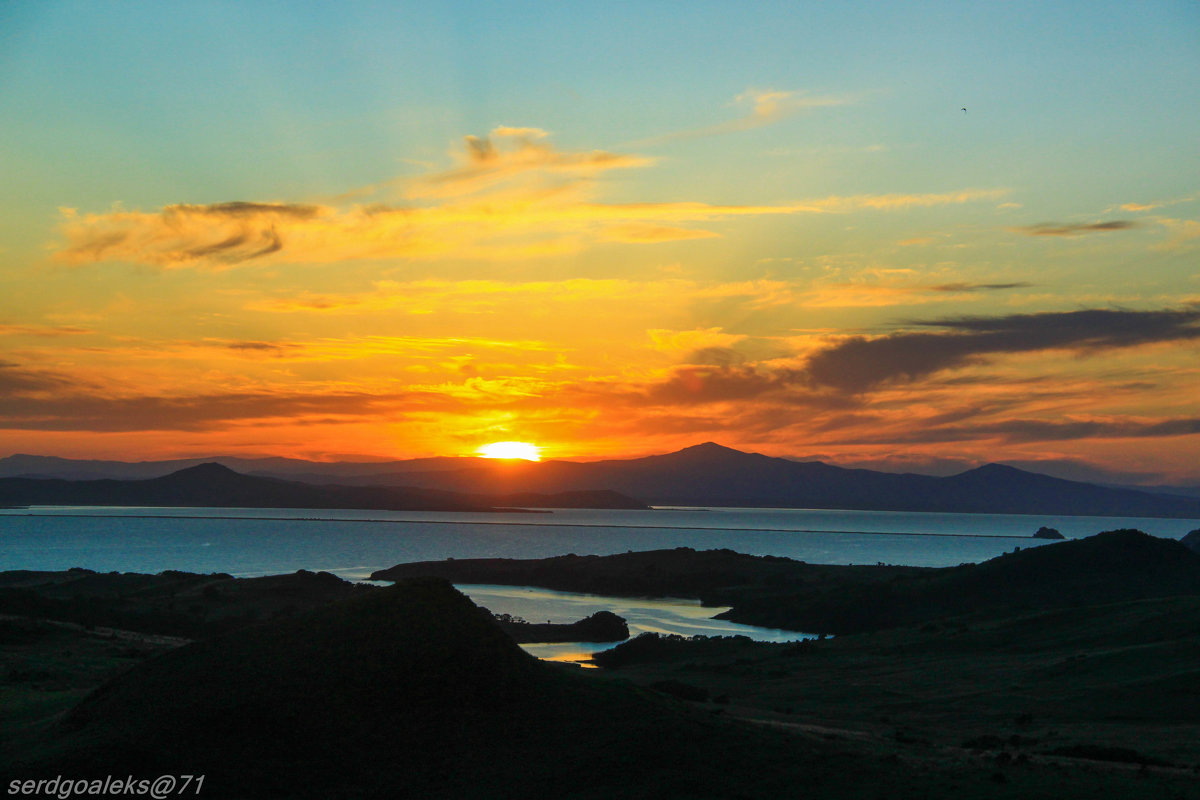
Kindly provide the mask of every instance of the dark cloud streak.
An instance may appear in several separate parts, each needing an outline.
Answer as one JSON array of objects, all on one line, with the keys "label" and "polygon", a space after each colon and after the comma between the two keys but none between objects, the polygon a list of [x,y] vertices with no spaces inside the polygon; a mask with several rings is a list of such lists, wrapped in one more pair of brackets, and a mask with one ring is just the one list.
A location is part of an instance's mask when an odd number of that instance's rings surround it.
[{"label": "dark cloud streak", "polygon": [[980,284],[958,283],[953,283],[937,285],[928,287],[931,291],[951,293],[1006,290],[1031,287],[1035,284],[1024,282],[1015,282],[1011,283]]},{"label": "dark cloud streak", "polygon": [[1067,420],[1013,419],[975,425],[947,426],[917,426],[903,432],[882,433],[870,439],[875,443],[898,444],[923,444],[998,439],[1008,444],[1033,442],[1083,440],[1087,439],[1158,438],[1200,434],[1200,418],[1185,417],[1148,422],[1133,420]]},{"label": "dark cloud streak", "polygon": [[945,370],[978,363],[997,355],[1061,349],[1086,353],[1158,343],[1200,340],[1200,307],[1147,311],[1100,309],[991,317],[967,317],[909,323],[918,326],[943,329],[939,332],[899,332],[875,338],[855,335],[811,355],[806,365],[807,379],[813,385],[857,394],[888,382],[904,379],[911,381]]},{"label": "dark cloud streak", "polygon": [[[49,398],[16,395],[0,396],[0,428],[31,430],[121,432],[160,430],[199,431],[219,429],[254,420],[285,418],[290,424],[311,415],[323,415],[327,421],[351,422],[383,416],[394,420],[398,406],[404,398],[398,395],[376,395],[349,392],[324,394],[233,393],[174,397],[158,396],[111,397],[77,394]],[[20,389],[45,389],[46,385],[25,385]],[[0,389],[5,373],[0,369]]]},{"label": "dark cloud streak", "polygon": [[1029,236],[1075,236],[1085,234],[1111,232],[1130,229],[1139,226],[1136,222],[1128,220],[1114,220],[1104,222],[1085,224],[1044,223],[1028,226],[1010,228],[1014,232]]}]

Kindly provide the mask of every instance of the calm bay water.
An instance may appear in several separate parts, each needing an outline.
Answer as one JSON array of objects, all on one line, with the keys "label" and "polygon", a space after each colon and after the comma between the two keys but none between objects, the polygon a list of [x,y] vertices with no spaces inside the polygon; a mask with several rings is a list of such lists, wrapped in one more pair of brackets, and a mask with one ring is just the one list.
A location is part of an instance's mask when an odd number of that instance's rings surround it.
[{"label": "calm bay water", "polygon": [[0,510],[0,569],[62,569],[80,565],[91,569],[150,572],[173,569],[251,576],[303,570],[326,570],[351,580],[363,579],[374,570],[405,562],[451,558],[540,558],[569,553],[602,555],[628,551],[687,546],[699,549],[728,548],[749,554],[786,556],[815,563],[944,566],[984,560],[1014,549],[1045,543],[1029,537],[1043,524],[1057,529],[1070,539],[1118,528],[1136,528],[1160,537],[1179,538],[1200,525],[1200,520],[767,509],[555,510],[551,513],[469,513],[283,509],[59,507]]},{"label": "calm bay water", "polygon": [[[727,548],[748,554],[785,556],[814,563],[948,566],[985,560],[1020,547],[1046,544],[1030,537],[1042,525],[1056,528],[1071,539],[1119,528],[1136,528],[1156,536],[1177,539],[1200,526],[1200,520],[769,509],[555,510],[551,513],[468,513],[290,509],[37,507],[0,510],[0,569],[59,570],[77,566],[103,571],[157,572],[168,569],[202,572],[226,572],[242,577],[321,569],[351,580],[363,580],[373,571],[399,563],[450,558],[539,558],[569,553],[598,555],[683,546],[699,549]],[[534,620],[572,621],[605,607],[628,618],[635,631],[720,634],[740,632],[701,626],[719,624],[706,618],[720,611],[683,602],[666,609],[648,601],[582,599],[564,593],[530,592],[492,587],[468,592],[482,606]],[[774,639],[780,633],[756,629],[755,638]]]}]

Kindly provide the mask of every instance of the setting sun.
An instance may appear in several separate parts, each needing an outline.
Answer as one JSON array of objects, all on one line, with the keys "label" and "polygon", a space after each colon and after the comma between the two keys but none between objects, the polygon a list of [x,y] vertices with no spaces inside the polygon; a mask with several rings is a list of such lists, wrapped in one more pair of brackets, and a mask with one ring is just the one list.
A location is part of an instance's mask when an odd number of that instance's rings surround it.
[{"label": "setting sun", "polygon": [[480,447],[477,451],[482,457],[498,459],[520,459],[532,461],[540,461],[540,448],[535,445],[525,442],[505,441],[487,444]]}]

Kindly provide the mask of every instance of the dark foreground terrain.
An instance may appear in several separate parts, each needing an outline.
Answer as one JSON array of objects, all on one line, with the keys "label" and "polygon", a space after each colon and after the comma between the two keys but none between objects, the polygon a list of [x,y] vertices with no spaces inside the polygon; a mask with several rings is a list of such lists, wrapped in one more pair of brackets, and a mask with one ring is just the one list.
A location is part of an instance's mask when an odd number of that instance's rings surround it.
[{"label": "dark foreground terrain", "polygon": [[[387,589],[366,589],[312,572],[242,583],[226,576],[120,576],[85,573],[0,573],[1,595],[28,605],[1,618],[0,774],[5,779],[203,773],[205,797],[1086,798],[1200,798],[1200,597],[1188,581],[1200,558],[1143,534],[1123,533],[1040,547],[981,564],[969,581],[956,571],[886,572],[884,583],[926,587],[896,589],[893,598],[915,598],[924,610],[913,623],[880,614],[867,631],[777,646],[740,639],[637,638],[597,658],[604,670],[584,670],[536,661],[521,651],[503,627],[439,578],[406,578]],[[176,609],[194,618],[190,638],[105,627],[115,613],[139,628],[138,615],[169,601],[172,582]],[[824,576],[821,591],[854,593],[877,582],[877,568],[844,568]],[[766,567],[780,593],[796,581],[788,562],[721,554],[719,560]],[[1105,596],[1071,595],[1116,558],[1128,566]],[[930,618],[950,589],[973,611]],[[664,558],[659,573],[687,581],[678,559]],[[90,606],[98,610],[90,622],[51,620]],[[1002,567],[1008,602],[985,577]],[[755,580],[737,573],[749,598]]]}]

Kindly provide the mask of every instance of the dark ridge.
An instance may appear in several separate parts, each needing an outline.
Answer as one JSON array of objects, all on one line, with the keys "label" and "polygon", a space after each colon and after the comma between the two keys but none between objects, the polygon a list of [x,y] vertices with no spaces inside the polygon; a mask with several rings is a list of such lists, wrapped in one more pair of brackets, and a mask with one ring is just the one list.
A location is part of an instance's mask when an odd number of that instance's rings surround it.
[{"label": "dark ridge", "polygon": [[1156,538],[1135,530],[1117,530],[1082,539],[1030,547],[978,564],[947,568],[814,565],[783,558],[750,556],[727,550],[697,551],[685,548],[603,556],[562,556],[546,559],[471,559],[402,564],[371,574],[374,580],[391,580],[431,574],[457,582],[537,586],[557,590],[625,596],[694,596],[708,605],[733,606],[720,616],[737,622],[804,632],[841,634],[914,624],[964,614],[991,615],[1023,613],[1073,605],[1089,605],[1200,593],[1200,556],[1176,540]]},{"label": "dark ridge", "polygon": [[1124,529],[1013,552],[981,563],[927,571],[923,574],[829,590],[787,592],[749,597],[723,616],[731,619],[819,632],[848,633],[908,625],[963,615],[988,616],[1013,615],[1073,606],[1087,606],[1136,600],[1200,594],[1200,556],[1175,540],[1156,538],[1136,530]]},{"label": "dark ridge", "polygon": [[40,740],[19,742],[20,758],[9,760],[11,774],[68,775],[75,779],[113,775],[206,774],[202,796],[222,798],[427,798],[514,798],[565,796],[592,797],[780,797],[802,781],[811,798],[841,797],[848,779],[866,786],[884,778],[922,780],[914,771],[881,765],[782,733],[736,725],[694,713],[675,701],[621,684],[589,678],[530,657],[462,595],[440,580],[414,580],[311,611],[293,619],[245,629],[175,649],[137,665],[91,694]]},{"label": "dark ridge", "polygon": [[77,568],[63,572],[0,571],[0,613],[74,623],[90,627],[103,627],[190,638],[207,637],[268,620],[281,618],[375,589],[352,583],[326,572],[299,571],[289,574],[239,579],[225,573],[202,574],[168,570],[154,575],[137,573],[103,573]]}]

